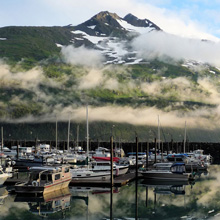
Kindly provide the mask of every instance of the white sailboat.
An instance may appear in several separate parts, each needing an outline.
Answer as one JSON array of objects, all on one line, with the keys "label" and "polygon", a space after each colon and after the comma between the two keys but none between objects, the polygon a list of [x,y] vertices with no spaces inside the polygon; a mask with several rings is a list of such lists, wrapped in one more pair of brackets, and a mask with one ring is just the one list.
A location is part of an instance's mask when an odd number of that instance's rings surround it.
[{"label": "white sailboat", "polygon": [[[110,176],[110,171],[108,171],[94,172],[93,170],[89,169],[89,166],[88,163],[86,168],[70,169],[70,172],[72,176],[72,180],[73,182],[76,181],[103,181],[110,180],[111,174]],[[87,128],[87,150],[86,155],[87,153],[87,161],[89,157],[89,130],[88,113],[88,105],[86,106],[86,110]]]}]

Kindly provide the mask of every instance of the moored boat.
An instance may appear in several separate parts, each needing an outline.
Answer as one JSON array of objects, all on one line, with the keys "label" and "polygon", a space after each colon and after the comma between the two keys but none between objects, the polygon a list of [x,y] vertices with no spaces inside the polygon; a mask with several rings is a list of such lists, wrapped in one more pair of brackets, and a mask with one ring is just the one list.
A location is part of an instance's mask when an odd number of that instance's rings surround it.
[{"label": "moored boat", "polygon": [[71,176],[69,168],[69,166],[65,165],[61,166],[53,167],[48,166],[42,167],[34,167],[30,168],[30,172],[29,180],[25,183],[16,184],[15,187],[15,192],[18,193],[29,193],[40,194],[44,194],[58,190],[68,187],[69,184],[71,180]]},{"label": "moored boat", "polygon": [[9,177],[12,177],[10,175],[4,172],[2,166],[0,166],[0,186],[2,186]]},{"label": "moored boat", "polygon": [[186,173],[185,168],[185,164],[183,163],[174,163],[176,164],[168,163],[157,163],[153,166],[155,167],[151,170],[140,170],[139,172],[142,174],[144,178],[151,179],[170,180],[168,181],[172,180],[176,181],[177,180],[181,180],[188,181],[190,177],[190,175]]},{"label": "moored boat", "polygon": [[103,181],[110,180],[111,175],[110,171],[107,171],[95,172],[86,168],[80,168],[78,169],[70,169],[70,172],[72,176],[72,181],[87,181],[85,182],[94,181]]}]

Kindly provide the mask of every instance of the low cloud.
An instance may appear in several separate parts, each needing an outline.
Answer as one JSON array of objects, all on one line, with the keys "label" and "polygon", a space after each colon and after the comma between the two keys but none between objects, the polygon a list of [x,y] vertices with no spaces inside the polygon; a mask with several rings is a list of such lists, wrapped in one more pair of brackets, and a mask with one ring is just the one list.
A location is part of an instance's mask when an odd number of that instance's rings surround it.
[{"label": "low cloud", "polygon": [[91,70],[90,70],[88,74],[83,76],[79,78],[79,89],[91,89],[102,85],[104,78],[102,71],[94,69],[93,69]]},{"label": "low cloud", "polygon": [[173,35],[163,32],[154,32],[156,31],[145,34],[138,37],[133,41],[133,45],[134,49],[138,51],[139,56],[149,60],[157,58],[164,60],[167,56],[172,58],[176,60],[183,60],[181,59],[190,60],[194,60],[211,64],[216,66],[220,66],[220,43],[208,41],[204,41],[193,39],[188,39]]},{"label": "low cloud", "polygon": [[[155,107],[148,107],[138,108],[115,106],[104,106],[100,107],[89,107],[89,122],[97,121],[112,122],[122,123],[126,123],[134,125],[140,125],[157,126],[158,121],[156,120],[159,114],[162,126],[167,127],[172,127],[183,128],[186,120],[189,127],[194,128],[203,127],[207,129],[213,129],[218,127],[220,119],[220,106],[217,108],[211,110],[206,108],[202,108],[192,111],[184,113],[177,111],[173,111],[167,112],[160,110]],[[17,120],[13,120],[13,122],[54,122],[57,116],[59,121],[68,121],[69,117],[75,122],[82,122],[86,120],[86,108],[82,107],[72,106],[64,107],[61,105],[59,106],[54,106],[52,112],[38,117],[31,116],[23,118]]]},{"label": "low cloud", "polygon": [[83,46],[76,48],[71,45],[64,47],[62,47],[61,52],[62,55],[65,62],[73,65],[81,65],[89,67],[98,67],[102,66],[103,60],[104,62],[104,58],[101,53],[101,52],[96,50],[90,49],[88,49]]}]

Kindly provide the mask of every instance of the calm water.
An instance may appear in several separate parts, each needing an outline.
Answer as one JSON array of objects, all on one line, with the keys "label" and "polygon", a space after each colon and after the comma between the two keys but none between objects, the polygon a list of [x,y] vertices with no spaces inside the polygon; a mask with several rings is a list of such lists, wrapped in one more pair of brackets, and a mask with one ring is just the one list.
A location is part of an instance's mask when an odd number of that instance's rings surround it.
[{"label": "calm water", "polygon": [[138,181],[137,188],[135,182],[123,187],[113,189],[112,200],[112,204],[110,189],[106,188],[86,188],[74,187],[48,195],[43,198],[24,198],[9,194],[8,189],[4,187],[0,189],[0,219],[26,219],[30,220],[39,219],[75,219],[79,220],[86,219],[94,220],[99,219],[123,219],[157,219],[161,220],[172,219],[220,219],[220,166],[214,165],[210,167],[208,174],[202,174],[198,176],[194,184],[188,185],[166,185],[153,182],[148,182]]}]

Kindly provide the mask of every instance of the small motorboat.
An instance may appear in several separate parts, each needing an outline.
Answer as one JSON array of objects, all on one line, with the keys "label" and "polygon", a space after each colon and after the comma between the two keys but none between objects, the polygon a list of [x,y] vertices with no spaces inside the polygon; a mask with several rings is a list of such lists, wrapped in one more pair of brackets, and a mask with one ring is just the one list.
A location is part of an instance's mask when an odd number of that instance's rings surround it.
[{"label": "small motorboat", "polygon": [[185,166],[185,164],[183,163],[156,163],[155,165],[154,163],[154,168],[150,170],[142,170],[138,171],[143,175],[144,178],[151,179],[170,180],[168,181],[172,180],[174,181],[181,180],[188,181],[191,176],[189,175],[191,174],[186,173]]},{"label": "small motorboat", "polygon": [[62,165],[64,166],[60,166],[54,167],[56,166],[35,167],[31,167],[30,170],[29,180],[27,182],[18,184],[15,185],[15,192],[18,193],[29,193],[40,194],[44,194],[58,190],[68,187],[69,184],[72,178],[70,172],[69,166],[67,165]]}]

